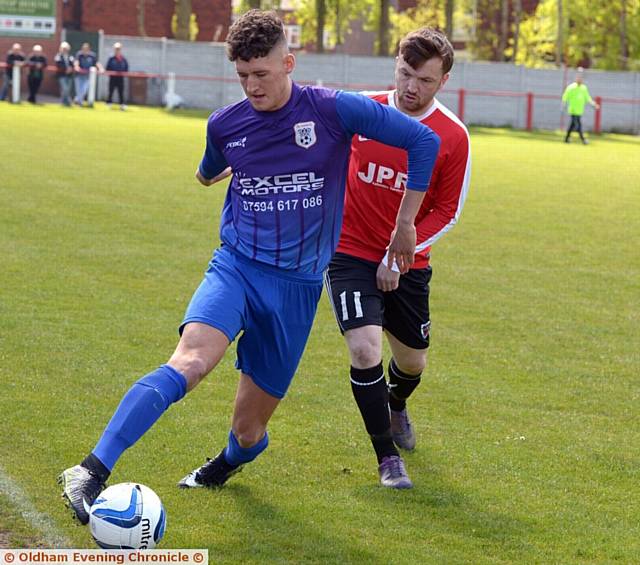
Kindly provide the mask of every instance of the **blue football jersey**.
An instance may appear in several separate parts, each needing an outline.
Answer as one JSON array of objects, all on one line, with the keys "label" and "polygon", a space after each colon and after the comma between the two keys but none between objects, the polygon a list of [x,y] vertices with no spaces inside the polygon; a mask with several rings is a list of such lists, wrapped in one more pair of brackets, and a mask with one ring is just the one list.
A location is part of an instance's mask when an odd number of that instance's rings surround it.
[{"label": "blue football jersey", "polygon": [[199,172],[206,178],[212,178],[229,165],[233,171],[221,217],[220,234],[222,243],[247,258],[289,271],[316,276],[326,268],[337,246],[342,220],[345,185],[352,136],[356,133],[409,150],[409,176],[406,187],[416,190],[426,190],[439,147],[439,138],[429,128],[391,108],[377,103],[364,96],[315,87],[300,87],[294,83],[290,99],[283,108],[270,112],[256,111],[247,99],[214,112],[209,119],[207,129],[207,145]]}]

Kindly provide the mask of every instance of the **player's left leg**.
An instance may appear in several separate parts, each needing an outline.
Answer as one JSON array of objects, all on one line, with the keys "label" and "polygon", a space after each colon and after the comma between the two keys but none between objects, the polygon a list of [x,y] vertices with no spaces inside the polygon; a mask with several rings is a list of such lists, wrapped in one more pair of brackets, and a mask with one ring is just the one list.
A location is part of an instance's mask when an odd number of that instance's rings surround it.
[{"label": "player's left leg", "polygon": [[213,459],[208,459],[205,464],[191,472],[178,483],[181,488],[214,487],[221,487],[231,476],[242,470],[243,465],[252,461],[267,448],[268,444],[267,424],[281,400],[267,393],[255,384],[249,375],[241,373],[240,379],[237,390],[231,429],[227,446]]},{"label": "player's left leg", "polygon": [[238,257],[243,266],[241,273],[247,292],[244,332],[238,342],[236,366],[241,372],[228,444],[217,456],[189,474],[180,481],[179,486],[188,488],[205,486],[210,487],[222,486],[243,465],[255,459],[268,445],[267,424],[279,402],[285,395],[296,371],[310,332],[322,289],[321,279],[299,280],[292,276],[282,274],[282,270],[266,267]]},{"label": "player's left leg", "polygon": [[420,383],[422,373],[426,365],[426,349],[416,349],[406,346],[387,331],[387,337],[392,353],[392,358],[389,363],[388,371],[390,392],[389,399],[392,435],[396,445],[402,449],[411,450],[415,448],[416,440],[415,433],[405,403]]},{"label": "player's left leg", "polygon": [[421,375],[426,365],[426,351],[429,345],[430,316],[429,311],[429,284],[431,277],[431,268],[425,269],[413,269],[401,278],[398,289],[385,295],[385,321],[384,328],[392,353],[392,358],[389,363],[389,401],[392,433],[395,444],[400,448],[411,450],[415,448],[415,433],[407,412],[406,401],[420,383]]},{"label": "player's left leg", "polygon": [[579,134],[581,140],[583,144],[587,144],[587,141],[584,136],[583,131],[581,119],[581,116],[576,116],[577,126],[577,130]]}]

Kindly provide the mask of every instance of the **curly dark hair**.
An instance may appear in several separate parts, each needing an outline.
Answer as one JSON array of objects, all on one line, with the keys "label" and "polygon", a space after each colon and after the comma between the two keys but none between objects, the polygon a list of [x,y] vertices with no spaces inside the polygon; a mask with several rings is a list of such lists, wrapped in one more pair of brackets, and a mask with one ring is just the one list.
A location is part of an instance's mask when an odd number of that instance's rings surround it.
[{"label": "curly dark hair", "polygon": [[267,56],[272,49],[278,44],[286,41],[282,20],[272,11],[264,11],[256,9],[251,9],[234,22],[229,31],[227,38],[227,55],[230,61],[242,60],[247,61],[253,58]]},{"label": "curly dark hair", "polygon": [[447,73],[451,70],[454,60],[454,52],[451,44],[444,33],[436,29],[427,27],[423,27],[406,35],[400,42],[399,51],[403,58],[411,67],[415,69],[431,58],[438,57],[442,60],[443,74]]}]

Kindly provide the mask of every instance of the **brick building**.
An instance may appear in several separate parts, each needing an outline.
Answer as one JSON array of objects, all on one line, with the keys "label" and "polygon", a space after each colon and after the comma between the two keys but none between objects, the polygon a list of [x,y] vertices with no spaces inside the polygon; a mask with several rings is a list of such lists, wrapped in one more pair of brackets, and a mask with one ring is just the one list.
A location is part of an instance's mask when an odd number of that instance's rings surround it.
[{"label": "brick building", "polygon": [[[89,32],[96,32],[102,29],[106,34],[173,38],[171,23],[176,3],[172,0],[111,0],[107,3],[103,0],[64,0],[63,22],[64,28]],[[192,0],[192,11],[195,16],[198,28],[197,41],[223,41],[226,37],[231,20],[231,0]]]},{"label": "brick building", "polygon": [[[27,58],[36,43],[42,46],[45,56],[48,58],[49,64],[53,64],[53,59],[58,50],[61,39],[62,25],[63,0],[57,0],[56,5],[56,25],[54,34],[50,37],[30,37],[10,36],[0,35],[0,61],[5,62],[7,52],[14,43],[20,43]],[[45,77],[41,90],[44,93],[50,93],[57,92],[57,86],[54,74],[48,73]],[[26,87],[26,80],[23,72],[23,92]]]}]

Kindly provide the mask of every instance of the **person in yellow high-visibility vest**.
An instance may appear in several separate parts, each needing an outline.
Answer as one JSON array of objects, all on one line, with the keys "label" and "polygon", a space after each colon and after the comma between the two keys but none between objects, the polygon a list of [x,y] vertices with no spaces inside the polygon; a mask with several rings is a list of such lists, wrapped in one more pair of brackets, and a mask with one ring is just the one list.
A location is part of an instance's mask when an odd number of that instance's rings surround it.
[{"label": "person in yellow high-visibility vest", "polygon": [[593,100],[586,85],[583,81],[582,69],[578,69],[578,73],[574,82],[567,86],[563,94],[562,99],[563,105],[566,104],[568,112],[571,118],[571,121],[565,137],[565,143],[570,143],[570,136],[573,131],[577,131],[583,144],[588,143],[583,134],[581,120],[587,102],[598,110],[599,105]]}]

